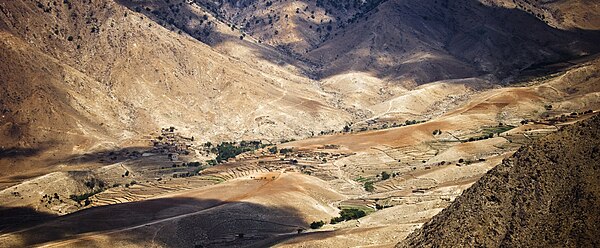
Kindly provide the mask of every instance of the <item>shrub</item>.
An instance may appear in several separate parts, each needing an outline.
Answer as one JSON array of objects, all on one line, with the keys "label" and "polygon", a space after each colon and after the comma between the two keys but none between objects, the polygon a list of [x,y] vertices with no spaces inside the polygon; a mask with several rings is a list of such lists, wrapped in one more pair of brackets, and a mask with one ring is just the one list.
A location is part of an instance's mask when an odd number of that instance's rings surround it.
[{"label": "shrub", "polygon": [[390,174],[384,171],[381,173],[381,178],[382,180],[386,180],[390,178]]},{"label": "shrub", "polygon": [[275,146],[271,147],[267,150],[272,154],[276,154],[278,151],[277,147]]},{"label": "shrub", "polygon": [[283,148],[282,150],[281,148],[279,152],[282,154],[286,154],[289,153],[293,151],[293,149],[289,148]]},{"label": "shrub", "polygon": [[201,166],[201,163],[199,162],[191,162],[186,165],[189,167],[197,167]]},{"label": "shrub", "polygon": [[370,182],[365,182],[364,185],[365,190],[369,192],[375,191],[374,190],[373,182],[368,181]]},{"label": "shrub", "polygon": [[318,229],[320,228],[325,224],[324,221],[320,220],[321,221],[315,221],[310,224],[310,228],[313,229]]}]

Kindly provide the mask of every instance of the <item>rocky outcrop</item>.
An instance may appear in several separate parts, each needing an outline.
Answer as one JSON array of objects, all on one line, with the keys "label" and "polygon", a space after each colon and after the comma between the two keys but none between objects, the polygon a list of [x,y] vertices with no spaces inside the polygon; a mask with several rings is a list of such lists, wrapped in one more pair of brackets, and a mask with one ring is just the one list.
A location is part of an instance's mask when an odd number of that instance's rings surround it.
[{"label": "rocky outcrop", "polygon": [[451,205],[402,242],[396,247],[596,247],[600,246],[600,166],[600,115],[565,128],[523,147],[510,158],[490,171],[462,195]]}]

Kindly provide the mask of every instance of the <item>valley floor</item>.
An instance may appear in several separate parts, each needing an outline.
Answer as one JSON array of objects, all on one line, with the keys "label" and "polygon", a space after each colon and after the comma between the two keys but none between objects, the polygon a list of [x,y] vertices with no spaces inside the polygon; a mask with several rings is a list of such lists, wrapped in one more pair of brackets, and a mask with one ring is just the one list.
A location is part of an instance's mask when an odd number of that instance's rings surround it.
[{"label": "valley floor", "polygon": [[[201,170],[199,174],[188,177],[174,177],[182,173],[189,175],[189,169],[176,166],[171,155],[149,153],[110,164],[85,172],[56,172],[2,189],[0,245],[4,247],[41,246],[48,247],[93,245],[100,246],[188,246],[203,247],[228,246],[333,247],[368,246],[392,247],[449,205],[458,196],[492,168],[514,153],[517,148],[535,138],[556,131],[560,127],[592,116],[593,112],[580,110],[591,108],[598,110],[600,99],[596,92],[576,91],[581,95],[565,94],[565,88],[598,89],[597,77],[582,83],[569,78],[597,67],[593,64],[564,73],[560,76],[523,86],[495,89],[474,94],[469,101],[426,122],[374,130],[345,132],[278,144],[279,152],[274,153],[265,148],[241,154],[227,162]],[[112,178],[111,186],[88,196],[85,204],[68,199],[65,193],[81,191],[81,182],[95,177]],[[366,217],[330,224],[330,219],[338,216],[340,209],[354,209],[366,212]],[[310,224],[322,220],[325,225],[318,229],[311,229]],[[554,105],[553,109],[544,106],[549,102]]]}]

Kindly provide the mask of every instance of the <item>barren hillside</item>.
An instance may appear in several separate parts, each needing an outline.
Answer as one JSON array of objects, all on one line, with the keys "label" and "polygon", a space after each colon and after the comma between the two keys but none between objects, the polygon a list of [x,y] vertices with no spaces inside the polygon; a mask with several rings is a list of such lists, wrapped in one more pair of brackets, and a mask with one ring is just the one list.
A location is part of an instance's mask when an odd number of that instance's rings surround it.
[{"label": "barren hillside", "polygon": [[529,246],[535,244],[597,247],[597,179],[598,116],[583,122],[600,112],[600,45],[597,4],[584,1],[420,0],[15,0],[0,2],[0,247],[44,246],[205,247],[279,246],[284,247],[391,247],[414,232],[404,246],[483,245]]},{"label": "barren hillside", "polygon": [[[138,144],[146,145],[148,141],[139,141],[142,137],[158,130],[162,127],[175,126],[190,136],[196,135],[199,140],[277,139],[306,136],[311,132],[338,127],[351,118],[349,114],[337,109],[327,102],[328,95],[320,90],[312,80],[299,77],[284,68],[260,59],[251,62],[226,56],[195,40],[164,28],[148,18],[112,1],[70,2],[59,3],[49,2],[23,1],[0,2],[3,11],[0,17],[2,62],[1,67],[1,131],[5,138],[1,139],[3,161],[44,152],[60,156]],[[1,167],[16,166],[15,161],[7,161]]]},{"label": "barren hillside", "polygon": [[447,208],[397,246],[400,247],[433,247],[456,246],[515,247],[547,247],[551,246],[574,247],[594,247],[600,245],[600,213],[598,207],[600,196],[600,185],[597,179],[600,174],[598,149],[600,145],[600,116],[596,115],[590,119],[562,129],[558,133],[549,135],[522,148],[509,159],[490,171]]},{"label": "barren hillside", "polygon": [[367,71],[382,77],[390,77],[410,83],[425,83],[442,79],[462,78],[490,74],[494,78],[502,80],[518,75],[521,70],[541,62],[557,61],[597,52],[595,43],[600,36],[594,31],[567,31],[552,28],[528,13],[518,10],[486,6],[472,0],[458,1],[409,1],[396,0],[385,2],[358,22],[339,33],[336,37],[319,46],[308,54],[309,58],[323,65],[323,77],[351,71]]},{"label": "barren hillside", "polygon": [[[240,39],[264,48],[271,47],[299,60],[293,63],[302,67],[308,72],[322,78],[353,72],[367,72],[382,78],[391,78],[406,85],[419,84],[446,79],[452,79],[486,75],[491,78],[508,82],[522,70],[541,63],[556,62],[598,52],[596,44],[600,37],[596,28],[574,29],[572,24],[548,26],[546,18],[539,13],[546,11],[564,19],[565,13],[586,17],[576,23],[593,25],[596,5],[586,10],[583,3],[510,3],[468,0],[460,1],[416,1],[404,0],[382,1],[308,1],[194,1],[189,4],[182,1],[171,2],[155,1],[124,1],[131,8],[152,17],[167,27],[176,27],[199,39],[215,46],[226,40]],[[261,49],[267,58],[273,54],[266,49]]]}]

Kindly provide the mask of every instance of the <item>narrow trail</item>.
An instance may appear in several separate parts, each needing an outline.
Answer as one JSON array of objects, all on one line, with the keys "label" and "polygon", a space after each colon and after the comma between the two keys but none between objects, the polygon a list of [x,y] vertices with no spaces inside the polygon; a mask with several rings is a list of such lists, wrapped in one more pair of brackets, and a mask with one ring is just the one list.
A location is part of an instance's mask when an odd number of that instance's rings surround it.
[{"label": "narrow trail", "polygon": [[266,106],[272,105],[274,103],[283,100],[288,94],[288,90],[286,89],[281,81],[279,81],[280,86],[279,87],[281,88],[281,92],[283,92],[281,96],[268,102],[264,104],[260,104],[258,107],[247,114],[245,119],[252,118],[256,118],[256,116],[253,116],[255,113],[261,110]]}]

